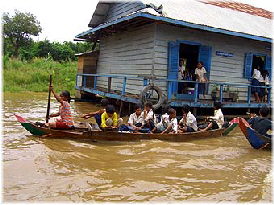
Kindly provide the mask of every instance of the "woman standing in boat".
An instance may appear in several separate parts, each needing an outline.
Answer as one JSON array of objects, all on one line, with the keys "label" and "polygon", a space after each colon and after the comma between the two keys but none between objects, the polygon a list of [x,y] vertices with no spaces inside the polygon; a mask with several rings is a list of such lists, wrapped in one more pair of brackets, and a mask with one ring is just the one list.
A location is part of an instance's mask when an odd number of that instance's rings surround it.
[{"label": "woman standing in boat", "polygon": [[70,101],[71,99],[69,91],[66,90],[62,91],[60,95],[57,95],[54,91],[52,86],[49,87],[50,90],[53,94],[56,99],[60,104],[58,113],[51,114],[50,117],[55,117],[59,116],[61,117],[54,122],[50,123],[46,123],[46,127],[47,126],[54,128],[67,129],[71,129],[73,126],[73,122],[71,112]]}]

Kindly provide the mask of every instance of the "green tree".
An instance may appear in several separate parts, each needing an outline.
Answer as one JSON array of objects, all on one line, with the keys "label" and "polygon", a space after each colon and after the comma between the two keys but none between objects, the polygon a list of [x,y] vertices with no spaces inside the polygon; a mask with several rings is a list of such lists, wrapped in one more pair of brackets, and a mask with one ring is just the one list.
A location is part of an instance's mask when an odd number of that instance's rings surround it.
[{"label": "green tree", "polygon": [[31,38],[31,36],[38,36],[38,35],[42,30],[40,23],[33,14],[20,12],[16,10],[15,15],[10,17],[9,13],[4,13],[3,16],[2,20],[3,25],[4,47],[4,51],[7,52],[12,53],[10,54],[18,58],[19,50],[19,49],[32,43]]}]

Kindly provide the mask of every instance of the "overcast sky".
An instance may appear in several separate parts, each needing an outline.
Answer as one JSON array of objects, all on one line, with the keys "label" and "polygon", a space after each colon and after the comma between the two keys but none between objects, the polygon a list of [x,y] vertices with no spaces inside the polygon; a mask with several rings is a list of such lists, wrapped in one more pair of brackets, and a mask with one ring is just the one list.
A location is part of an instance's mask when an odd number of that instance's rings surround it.
[{"label": "overcast sky", "polygon": [[[6,0],[2,1],[1,12],[8,12],[13,15],[15,9],[16,9],[22,12],[29,12],[35,15],[40,22],[42,28],[42,32],[39,36],[38,40],[42,40],[47,39],[51,41],[57,41],[61,42],[66,41],[73,41],[74,37],[78,34],[89,29],[88,24],[99,0],[79,0],[75,1],[69,0]],[[234,1],[246,3],[253,5],[257,7],[266,9],[273,12],[274,11],[273,0],[234,0]]]}]

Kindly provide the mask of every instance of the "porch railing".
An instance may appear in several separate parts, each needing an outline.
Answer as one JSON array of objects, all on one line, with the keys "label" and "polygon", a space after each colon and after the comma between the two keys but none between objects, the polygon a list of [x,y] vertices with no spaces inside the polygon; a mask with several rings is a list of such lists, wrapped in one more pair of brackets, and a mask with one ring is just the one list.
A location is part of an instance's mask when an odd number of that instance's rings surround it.
[{"label": "porch railing", "polygon": [[[143,77],[136,77],[124,75],[99,74],[84,74],[78,73],[76,76],[76,88],[84,87],[85,88],[89,88],[93,90],[97,90],[98,86],[98,78],[106,78],[107,86],[107,93],[111,92],[112,84],[112,79],[121,79],[122,83],[121,90],[119,90],[121,96],[125,96],[127,89],[127,83],[130,79],[139,82],[140,86],[145,86],[149,85],[151,80],[147,78]],[[265,103],[271,104],[271,94],[272,86],[252,86],[249,84],[234,83],[220,82],[213,82],[211,81],[206,84],[212,85],[217,88],[220,102],[224,102],[224,91],[225,87],[232,87],[238,89],[245,88],[247,91],[247,95],[245,103],[251,104],[251,87],[255,87],[267,89],[268,93],[267,102]],[[179,80],[175,80],[160,78],[154,79],[154,84],[157,85],[157,83],[165,82],[167,86],[167,98],[170,102],[173,98],[173,92],[171,88],[173,83],[189,83],[194,84],[194,92],[192,100],[195,102],[199,102],[199,95],[198,90],[199,82],[193,81]],[[127,93],[131,93],[130,91]]]}]

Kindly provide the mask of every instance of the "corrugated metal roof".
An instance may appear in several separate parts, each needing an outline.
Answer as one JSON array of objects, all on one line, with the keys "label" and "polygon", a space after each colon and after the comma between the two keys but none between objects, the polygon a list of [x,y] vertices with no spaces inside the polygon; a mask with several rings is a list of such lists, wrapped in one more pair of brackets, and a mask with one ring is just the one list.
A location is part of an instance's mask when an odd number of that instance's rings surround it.
[{"label": "corrugated metal roof", "polygon": [[235,10],[212,5],[210,4],[206,4],[200,1],[194,0],[183,0],[179,1],[173,0],[168,1],[160,0],[143,0],[144,3],[153,3],[156,5],[163,5],[163,11],[166,17],[178,20],[181,20],[196,24],[210,26],[210,27],[219,28],[231,31],[245,33],[252,35],[265,37],[268,38],[272,38],[272,23],[271,19],[253,15]]},{"label": "corrugated metal roof", "polygon": [[[150,14],[154,16],[165,17],[165,18],[177,20],[193,24],[215,28],[238,33],[240,33],[272,39],[272,20],[267,18],[251,14],[237,10],[205,3],[200,0],[168,0],[170,1],[162,0],[137,0],[145,6],[147,4],[153,4],[157,7],[162,5],[162,14],[158,13],[154,10],[150,8],[146,8],[138,11],[138,13],[144,13]],[[96,14],[99,9],[101,10],[100,14],[102,15],[102,7],[99,5],[101,4],[105,6],[105,3],[116,3],[120,1],[110,1],[104,0],[99,2],[93,16],[95,18]],[[100,22],[97,17],[96,22],[98,24],[103,23],[104,19],[102,17]],[[136,14],[135,12],[126,16],[130,16]],[[104,13],[109,9],[103,9]],[[94,22],[95,19],[92,19],[91,22]],[[135,0],[127,0],[130,1],[137,1]],[[95,26],[97,24],[92,24]],[[121,18],[122,16],[118,17]]]}]

